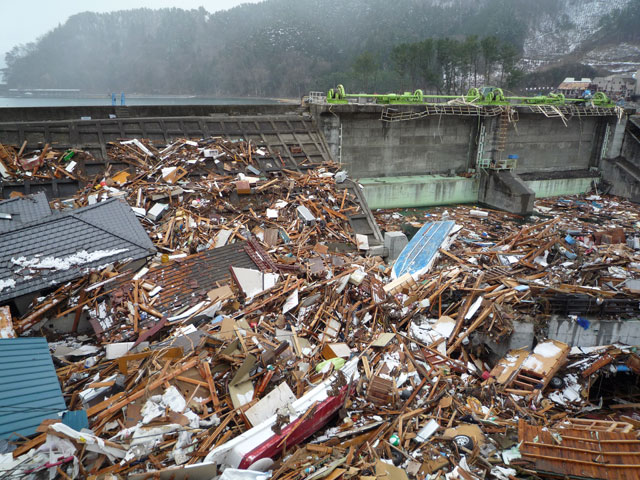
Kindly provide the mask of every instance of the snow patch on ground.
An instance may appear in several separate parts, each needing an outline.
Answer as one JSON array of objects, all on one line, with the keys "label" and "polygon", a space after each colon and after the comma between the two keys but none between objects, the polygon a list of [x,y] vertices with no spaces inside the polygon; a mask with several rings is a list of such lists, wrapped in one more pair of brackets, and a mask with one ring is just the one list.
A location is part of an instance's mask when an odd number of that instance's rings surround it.
[{"label": "snow patch on ground", "polygon": [[532,20],[531,27],[524,44],[524,56],[529,58],[552,57],[565,55],[574,51],[586,40],[599,30],[601,19],[614,10],[626,6],[630,0],[577,0],[571,1],[565,0],[559,4],[561,12],[542,12]]}]

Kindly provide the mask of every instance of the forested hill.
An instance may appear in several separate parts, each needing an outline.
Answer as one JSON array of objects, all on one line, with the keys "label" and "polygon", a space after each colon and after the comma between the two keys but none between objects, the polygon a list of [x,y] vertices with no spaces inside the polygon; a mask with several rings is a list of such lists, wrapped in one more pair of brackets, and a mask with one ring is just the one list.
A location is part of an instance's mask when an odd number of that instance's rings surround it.
[{"label": "forested hill", "polygon": [[[33,88],[78,88],[90,92],[184,93],[298,97],[312,90],[323,90],[340,82],[353,88],[392,89],[409,78],[394,55],[400,44],[417,45],[429,38],[447,39],[451,46],[462,45],[470,35],[478,46],[483,38],[490,37],[497,49],[505,49],[510,55],[507,67],[512,68],[513,52],[523,53],[532,27],[531,19],[543,12],[550,18],[565,11],[575,0],[398,0],[352,0],[348,2],[329,0],[267,0],[257,4],[245,4],[227,11],[211,14],[202,8],[198,10],[165,9],[159,10],[141,9],[99,14],[86,12],[76,15],[32,44],[17,46],[6,57],[5,81],[12,87]],[[446,74],[437,50],[427,73],[432,76]],[[469,65],[469,52],[460,51],[447,61],[457,68],[464,64]],[[455,83],[431,79],[435,89],[456,87]],[[611,4],[620,7],[639,0],[610,0]],[[501,80],[514,79],[502,71]],[[579,5],[602,0],[580,0]],[[562,20],[570,26],[571,17]],[[463,68],[449,72],[470,71]]]}]

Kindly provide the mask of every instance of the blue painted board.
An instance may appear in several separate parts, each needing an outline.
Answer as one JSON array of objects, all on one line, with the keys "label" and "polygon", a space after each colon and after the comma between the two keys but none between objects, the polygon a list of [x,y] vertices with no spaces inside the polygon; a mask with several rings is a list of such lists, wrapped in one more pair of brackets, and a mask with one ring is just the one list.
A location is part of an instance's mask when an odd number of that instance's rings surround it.
[{"label": "blue painted board", "polygon": [[392,271],[394,278],[398,278],[407,273],[418,276],[426,272],[432,265],[438,253],[438,251],[445,242],[455,226],[455,221],[438,221],[424,224],[402,251],[394,264]]}]

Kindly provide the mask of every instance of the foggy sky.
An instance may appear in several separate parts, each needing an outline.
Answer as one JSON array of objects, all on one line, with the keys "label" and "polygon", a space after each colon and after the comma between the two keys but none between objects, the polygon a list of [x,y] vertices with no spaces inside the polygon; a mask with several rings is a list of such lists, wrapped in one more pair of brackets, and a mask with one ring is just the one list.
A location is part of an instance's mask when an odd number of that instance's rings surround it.
[{"label": "foggy sky", "polygon": [[0,67],[4,67],[4,57],[6,52],[10,50],[16,45],[32,42],[58,25],[64,23],[69,16],[86,11],[105,12],[138,8],[163,8],[176,7],[186,9],[196,9],[202,6],[210,12],[228,9],[243,3],[256,3],[262,0],[0,0],[0,16],[3,20],[0,30]]}]

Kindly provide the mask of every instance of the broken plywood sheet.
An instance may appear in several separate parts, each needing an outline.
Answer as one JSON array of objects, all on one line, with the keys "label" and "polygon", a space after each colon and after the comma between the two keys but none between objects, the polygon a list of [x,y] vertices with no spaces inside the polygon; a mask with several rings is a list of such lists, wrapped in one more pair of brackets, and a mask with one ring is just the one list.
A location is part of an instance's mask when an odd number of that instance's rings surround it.
[{"label": "broken plywood sheet", "polygon": [[387,480],[408,480],[408,476],[404,470],[395,466],[391,464],[386,463],[380,460],[375,463],[376,477],[379,479],[383,478]]},{"label": "broken plywood sheet", "polygon": [[394,337],[395,339],[395,334],[390,332],[382,332],[377,338],[371,345],[373,347],[385,347]]},{"label": "broken plywood sheet", "polygon": [[348,359],[351,355],[351,350],[346,343],[333,343],[331,344],[326,344],[323,348],[321,353],[323,357],[327,360],[338,357],[339,358],[344,358]]},{"label": "broken plywood sheet", "polygon": [[567,344],[554,340],[546,340],[538,344],[530,355],[525,360],[522,365],[522,370],[532,371],[542,376],[548,375],[553,371],[557,370],[560,364],[566,360],[570,348]]},{"label": "broken plywood sheet", "polygon": [[495,379],[496,382],[502,385],[505,385],[509,383],[515,375],[524,361],[527,357],[529,353],[526,349],[519,350],[514,350],[507,353],[494,367],[490,373],[490,376]]},{"label": "broken plywood sheet", "polygon": [[250,354],[249,354],[236,372],[229,385],[229,392],[234,408],[238,408],[252,401],[254,394],[254,386],[250,379],[250,373],[257,361],[256,357]]},{"label": "broken plywood sheet", "polygon": [[274,286],[277,282],[279,275],[274,273],[262,273],[261,271],[247,268],[231,267],[232,276],[245,295],[249,298],[251,298]]},{"label": "broken plywood sheet", "polygon": [[397,278],[385,285],[383,287],[384,292],[388,294],[396,294],[404,292],[408,292],[413,289],[417,287],[417,285],[414,279],[410,273],[406,273],[401,276]]},{"label": "broken plywood sheet", "polygon": [[229,385],[229,394],[234,408],[239,408],[248,403],[253,399],[254,393],[254,389],[253,385],[251,381],[247,381],[245,382],[241,382],[235,385]]},{"label": "broken plywood sheet", "polygon": [[537,390],[543,390],[558,370],[565,362],[570,349],[567,344],[554,340],[546,340],[538,344],[532,352],[523,349],[511,351],[495,366],[490,375],[499,383],[506,386],[513,386],[517,391],[511,392],[520,394]]},{"label": "broken plywood sheet", "polygon": [[213,302],[221,301],[230,298],[234,296],[232,289],[227,285],[222,286],[209,291],[207,294],[208,298]]},{"label": "broken plywood sheet", "polygon": [[285,407],[293,402],[297,399],[285,381],[266,395],[256,404],[247,410],[245,414],[247,418],[253,426],[255,426],[265,421],[273,415],[275,415],[278,410]]}]

